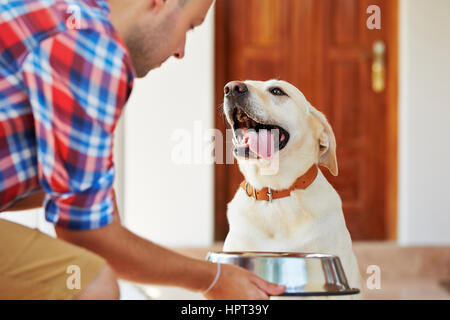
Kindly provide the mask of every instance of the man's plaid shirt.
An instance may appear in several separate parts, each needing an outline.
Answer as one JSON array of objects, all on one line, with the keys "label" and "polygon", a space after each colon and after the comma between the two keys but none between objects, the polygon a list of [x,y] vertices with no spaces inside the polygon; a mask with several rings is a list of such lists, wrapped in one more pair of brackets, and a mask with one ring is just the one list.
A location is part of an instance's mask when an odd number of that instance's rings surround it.
[{"label": "man's plaid shirt", "polygon": [[109,10],[107,1],[45,0],[0,0],[0,212],[41,187],[46,191],[45,210],[47,220],[59,226],[79,230],[99,228],[111,223],[113,210],[112,189],[114,170],[112,153],[114,129],[131,91],[134,72],[127,50],[109,21]]}]

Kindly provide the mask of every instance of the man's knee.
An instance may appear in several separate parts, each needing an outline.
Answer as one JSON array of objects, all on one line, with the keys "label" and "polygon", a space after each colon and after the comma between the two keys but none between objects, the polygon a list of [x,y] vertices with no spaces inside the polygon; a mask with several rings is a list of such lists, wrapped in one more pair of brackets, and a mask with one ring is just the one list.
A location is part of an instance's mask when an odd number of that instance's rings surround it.
[{"label": "man's knee", "polygon": [[120,293],[117,278],[115,273],[112,268],[108,265],[104,266],[97,275],[74,299],[81,300],[115,300],[120,298]]}]

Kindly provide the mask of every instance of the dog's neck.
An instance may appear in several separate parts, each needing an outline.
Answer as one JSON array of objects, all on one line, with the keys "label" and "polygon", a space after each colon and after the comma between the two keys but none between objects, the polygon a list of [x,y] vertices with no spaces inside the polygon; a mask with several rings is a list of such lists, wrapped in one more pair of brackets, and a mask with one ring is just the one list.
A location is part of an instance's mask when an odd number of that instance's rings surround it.
[{"label": "dog's neck", "polygon": [[318,173],[318,165],[312,165],[305,174],[299,177],[288,189],[280,190],[273,190],[270,188],[257,189],[251,186],[244,180],[240,185],[242,189],[246,192],[249,197],[252,197],[257,200],[264,200],[272,202],[272,200],[276,199],[285,198],[290,196],[292,191],[301,189],[304,190],[308,188],[314,182],[317,177]]},{"label": "dog's neck", "polygon": [[[276,190],[288,189],[296,180],[307,172],[313,165],[317,165],[317,160],[312,158],[299,163],[298,159],[293,158],[289,159],[284,159],[279,161],[279,163],[275,166],[268,163],[264,164],[259,163],[245,162],[239,163],[239,167],[245,178],[246,182],[253,186],[255,189],[270,188]],[[270,170],[273,166],[274,170]]]}]

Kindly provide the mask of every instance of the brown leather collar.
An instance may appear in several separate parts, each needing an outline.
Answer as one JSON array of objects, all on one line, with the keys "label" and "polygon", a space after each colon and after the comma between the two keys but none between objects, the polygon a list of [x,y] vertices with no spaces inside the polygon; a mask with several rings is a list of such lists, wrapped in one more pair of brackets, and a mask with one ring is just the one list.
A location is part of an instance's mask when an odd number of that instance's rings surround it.
[{"label": "brown leather collar", "polygon": [[266,187],[262,189],[258,190],[255,189],[244,180],[239,186],[246,192],[249,197],[252,197],[258,200],[272,201],[273,199],[277,199],[290,196],[291,192],[296,189],[305,189],[312,184],[316,177],[318,173],[318,169],[317,165],[313,165],[305,174],[301,176],[293,183],[289,189],[279,190],[273,190],[270,188]]}]

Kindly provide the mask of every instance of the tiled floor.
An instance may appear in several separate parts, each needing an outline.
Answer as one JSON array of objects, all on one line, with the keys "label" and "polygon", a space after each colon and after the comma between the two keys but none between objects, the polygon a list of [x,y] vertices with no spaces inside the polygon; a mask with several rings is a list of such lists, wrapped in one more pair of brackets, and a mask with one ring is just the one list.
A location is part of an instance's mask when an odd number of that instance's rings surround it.
[{"label": "tiled floor", "polygon": [[[381,288],[369,290],[364,287],[364,299],[371,299],[450,299],[450,247],[401,247],[391,242],[356,242],[353,247],[357,257],[364,285],[371,273],[367,271],[369,266],[374,265],[379,266],[381,273]],[[178,288],[158,286],[143,286],[144,291],[151,297],[157,299],[203,299],[202,295]],[[217,244],[211,248],[193,248],[177,249],[180,253],[204,260],[208,251],[220,251],[221,245]]]},{"label": "tiled floor", "polygon": [[[388,242],[355,242],[353,247],[359,263],[360,271],[364,281],[370,276],[367,272],[369,266],[374,265],[379,266],[381,271],[381,289],[364,290],[365,299],[450,299],[450,247],[401,247],[394,243]],[[120,281],[121,295],[123,299],[145,299],[149,297],[160,299],[203,299],[202,295],[177,288],[154,286],[140,286]],[[20,213],[2,213],[0,217],[6,219],[32,227],[37,227],[42,231],[54,236],[54,229],[44,218],[42,212],[38,214],[32,211]],[[175,249],[181,253],[200,259],[204,259],[208,251],[220,251],[223,246],[219,243],[210,248],[199,248],[195,249],[189,248]]]}]

